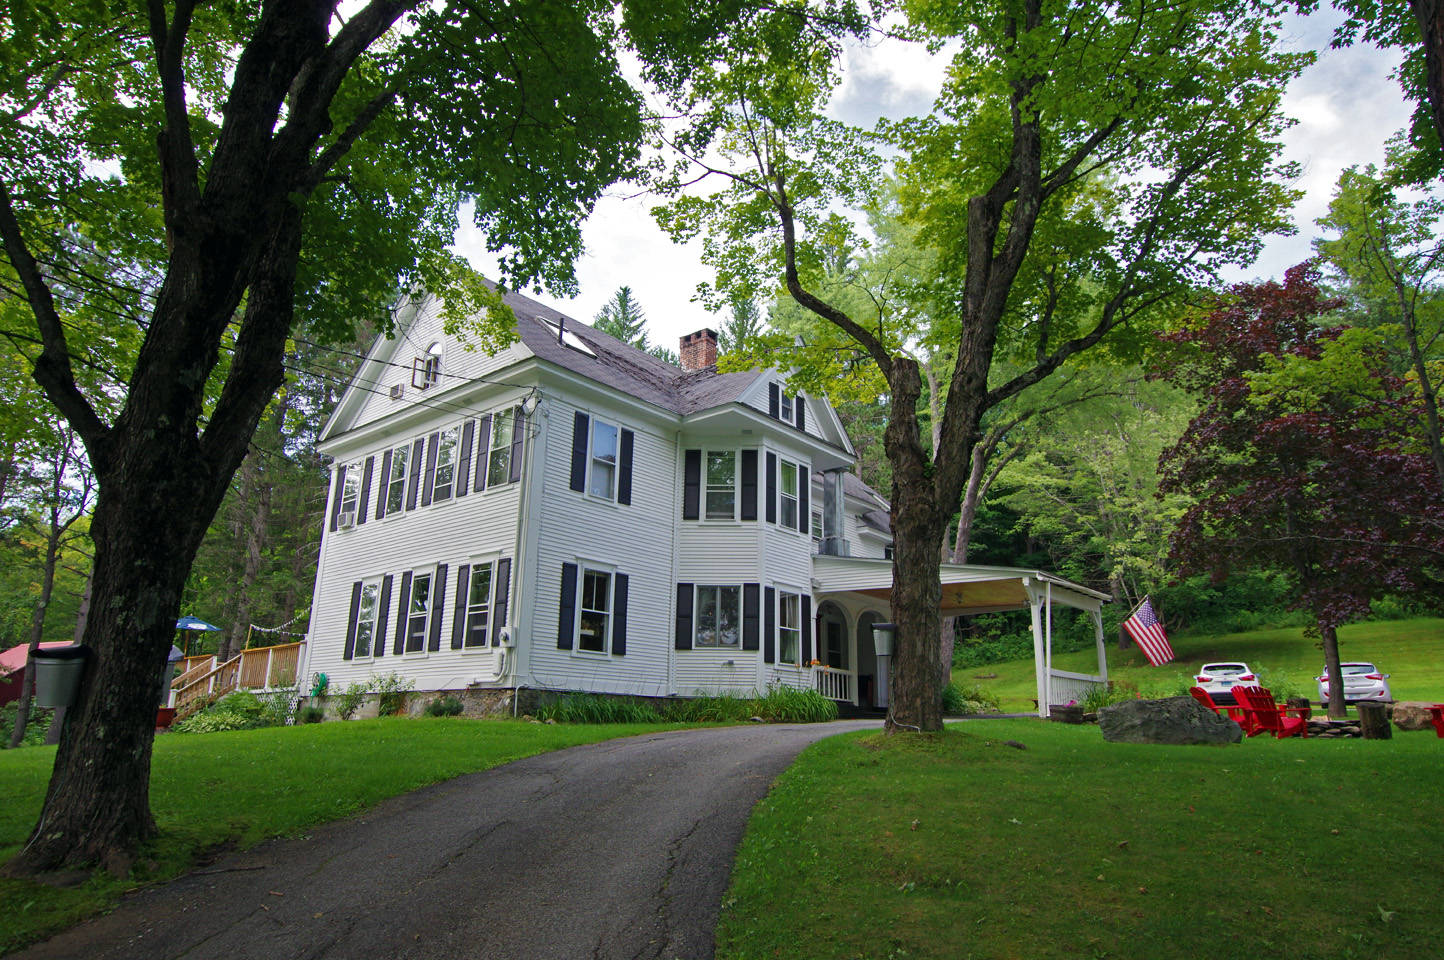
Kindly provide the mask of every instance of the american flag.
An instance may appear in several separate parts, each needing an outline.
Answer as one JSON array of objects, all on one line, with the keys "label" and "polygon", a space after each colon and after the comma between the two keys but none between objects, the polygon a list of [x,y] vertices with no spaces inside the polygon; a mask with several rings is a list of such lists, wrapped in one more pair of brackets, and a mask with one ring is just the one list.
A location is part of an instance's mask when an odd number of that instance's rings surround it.
[{"label": "american flag", "polygon": [[1147,596],[1133,614],[1122,624],[1143,652],[1151,666],[1159,666],[1173,660],[1175,655],[1148,597]]}]

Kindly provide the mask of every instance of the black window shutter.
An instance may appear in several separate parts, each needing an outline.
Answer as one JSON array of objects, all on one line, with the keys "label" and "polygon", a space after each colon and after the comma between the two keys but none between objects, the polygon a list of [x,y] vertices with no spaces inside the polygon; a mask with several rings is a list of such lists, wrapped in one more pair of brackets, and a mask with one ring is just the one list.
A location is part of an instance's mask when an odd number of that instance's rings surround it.
[{"label": "black window shutter", "polygon": [[418,497],[423,463],[422,462],[425,455],[425,438],[419,438],[414,442],[411,456],[410,473],[407,495],[406,510],[412,510],[416,508]]},{"label": "black window shutter", "polygon": [[464,644],[464,635],[469,595],[469,585],[470,565],[464,564],[458,568],[454,602],[454,610],[451,641],[451,649],[461,649]]},{"label": "black window shutter", "polygon": [[359,608],[363,583],[357,580],[353,585],[348,617],[348,623],[342,659],[349,660],[353,658],[357,629]]},{"label": "black window shutter", "polygon": [[467,495],[470,489],[470,472],[475,420],[468,419],[463,426],[458,464],[455,473],[455,496],[459,497]]},{"label": "black window shutter", "polygon": [[432,501],[438,450],[439,433],[433,432],[427,440],[427,458],[426,471],[421,499],[421,506],[428,506]]},{"label": "black window shutter", "polygon": [[629,578],[627,574],[617,573],[614,577],[612,644],[611,654],[619,656],[626,655],[627,625],[627,613]]},{"label": "black window shutter", "polygon": [[586,460],[590,419],[587,414],[577,411],[574,415],[574,431],[572,441],[570,481],[570,489],[580,492],[585,491],[586,467]]},{"label": "black window shutter", "polygon": [[803,397],[799,394],[794,400],[797,420],[796,424],[799,429],[805,431],[806,427],[806,405]]},{"label": "black window shutter", "polygon": [[811,597],[805,594],[800,598],[801,612],[800,622],[801,662],[804,666],[812,660],[811,640],[815,627],[812,622],[811,607]]},{"label": "black window shutter", "polygon": [[476,451],[475,480],[473,489],[478,492],[484,490],[487,485],[487,475],[491,434],[492,415],[488,414],[480,419],[477,432]]},{"label": "black window shutter", "polygon": [[447,564],[438,564],[433,579],[433,591],[432,606],[430,612],[430,624],[428,650],[437,652],[440,648],[441,634],[444,616],[444,603],[446,591]]},{"label": "black window shutter", "polygon": [[745,583],[743,587],[743,632],[742,649],[746,651],[755,651],[759,649],[759,641],[760,623],[759,619],[760,593],[760,585],[756,583]]},{"label": "black window shutter", "polygon": [[392,456],[392,452],[389,448],[383,455],[374,515],[376,519],[384,518],[386,511],[386,505],[387,491],[390,479]]},{"label": "black window shutter", "polygon": [[778,383],[769,383],[769,405],[768,412],[769,416],[775,419],[780,419],[780,389]]},{"label": "black window shutter", "polygon": [[810,497],[811,475],[810,467],[806,464],[798,463],[799,506],[797,522],[799,531],[805,533],[809,532],[810,518]]},{"label": "black window shutter", "polygon": [[692,650],[693,632],[693,619],[694,585],[690,583],[677,583],[676,593],[675,650]]},{"label": "black window shutter", "polygon": [[378,609],[374,650],[374,657],[384,657],[390,609],[390,600],[393,583],[393,576],[388,574],[383,579]]},{"label": "black window shutter", "polygon": [[776,454],[769,452],[766,456],[766,505],[765,510],[767,523],[777,523],[777,478],[778,462]]},{"label": "black window shutter", "polygon": [[509,482],[516,482],[520,480],[522,469],[523,448],[526,430],[525,416],[520,406],[515,409],[513,420],[513,429],[510,456],[510,467]]},{"label": "black window shutter", "polygon": [[626,429],[621,429],[620,437],[617,499],[618,503],[624,505],[630,505],[632,496],[634,432]]},{"label": "black window shutter", "polygon": [[357,523],[362,524],[366,523],[374,462],[374,456],[368,456],[365,461],[361,486],[359,493]]},{"label": "black window shutter", "polygon": [[494,579],[494,599],[491,610],[492,646],[501,646],[501,632],[507,625],[511,576],[511,558],[503,558],[497,561]]},{"label": "black window shutter", "polygon": [[755,521],[757,517],[757,492],[758,452],[754,449],[744,449],[741,453],[741,490],[740,519],[744,521]]},{"label": "black window shutter", "polygon": [[764,593],[763,659],[765,663],[775,663],[776,635],[776,590],[772,587],[766,587]]},{"label": "black window shutter", "polygon": [[558,634],[557,645],[559,649],[569,650],[573,648],[573,636],[575,625],[575,614],[576,592],[578,568],[575,563],[563,563],[560,596]]},{"label": "black window shutter", "polygon": [[412,580],[412,573],[408,571],[403,574],[402,584],[398,597],[398,604],[393,652],[396,656],[404,653],[405,647],[408,609],[409,605]]},{"label": "black window shutter", "polygon": [[684,455],[684,482],[682,519],[687,520],[699,519],[701,472],[701,449],[687,449]]},{"label": "black window shutter", "polygon": [[344,464],[337,468],[335,475],[334,492],[329,527],[334,532],[337,528],[337,519],[340,512],[341,502],[344,491],[347,468]]}]

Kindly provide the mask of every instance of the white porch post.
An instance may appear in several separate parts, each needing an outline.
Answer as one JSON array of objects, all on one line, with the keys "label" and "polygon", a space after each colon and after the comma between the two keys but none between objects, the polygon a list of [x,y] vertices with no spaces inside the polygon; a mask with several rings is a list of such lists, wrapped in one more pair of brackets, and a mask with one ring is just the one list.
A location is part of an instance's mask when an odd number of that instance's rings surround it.
[{"label": "white porch post", "polygon": [[1107,673],[1106,646],[1100,608],[1090,611],[1095,628],[1095,636],[1099,675],[1106,687],[1108,677]]},{"label": "white porch post", "polygon": [[[1053,686],[1052,651],[1051,647],[1053,618],[1052,607],[1052,584],[1050,580],[1045,586],[1045,637],[1046,667],[1044,683],[1044,687],[1047,699],[1045,703],[1050,707],[1053,702],[1052,690]],[[1049,715],[1050,711],[1045,711],[1044,716]],[[1040,703],[1040,707],[1045,705]]]},{"label": "white porch post", "polygon": [[1035,669],[1038,717],[1047,717],[1047,699],[1046,680],[1048,667],[1046,661],[1044,634],[1042,615],[1043,598],[1039,593],[1029,577],[1023,581],[1028,594],[1030,603],[1031,623],[1035,653]]}]

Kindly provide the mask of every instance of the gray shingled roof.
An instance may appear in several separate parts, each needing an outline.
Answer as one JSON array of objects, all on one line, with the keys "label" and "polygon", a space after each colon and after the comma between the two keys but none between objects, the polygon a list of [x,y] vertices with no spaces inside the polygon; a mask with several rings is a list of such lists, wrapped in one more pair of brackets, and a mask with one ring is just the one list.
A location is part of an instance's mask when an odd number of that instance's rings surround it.
[{"label": "gray shingled roof", "polygon": [[[761,374],[761,370],[720,374],[713,368],[686,370],[663,361],[519,293],[507,292],[503,298],[517,316],[517,332],[524,345],[541,359],[678,414],[687,414],[736,401]],[[559,322],[595,352],[595,357],[559,343],[555,332],[542,321]]]}]

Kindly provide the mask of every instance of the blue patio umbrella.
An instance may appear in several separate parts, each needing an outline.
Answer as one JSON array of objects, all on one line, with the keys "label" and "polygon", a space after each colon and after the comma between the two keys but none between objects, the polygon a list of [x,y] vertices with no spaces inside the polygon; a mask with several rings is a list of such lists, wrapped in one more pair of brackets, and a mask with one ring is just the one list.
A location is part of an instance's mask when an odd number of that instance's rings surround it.
[{"label": "blue patio umbrella", "polygon": [[[186,615],[179,618],[176,622],[176,630],[185,631],[219,632],[221,628],[193,616]],[[186,651],[188,654],[188,642],[186,642]]]}]

